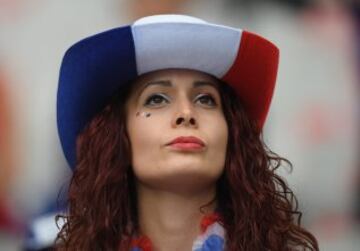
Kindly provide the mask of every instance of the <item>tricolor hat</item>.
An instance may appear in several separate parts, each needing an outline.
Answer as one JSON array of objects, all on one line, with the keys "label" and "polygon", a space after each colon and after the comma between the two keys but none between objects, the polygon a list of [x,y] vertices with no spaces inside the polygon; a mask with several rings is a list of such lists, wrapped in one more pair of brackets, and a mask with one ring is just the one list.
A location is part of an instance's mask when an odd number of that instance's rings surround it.
[{"label": "tricolor hat", "polygon": [[75,168],[76,156],[76,137],[95,114],[102,110],[114,92],[127,83],[142,74],[162,69],[176,68],[197,70],[214,76],[230,85],[237,93],[250,117],[256,121],[261,130],[269,109],[277,74],[279,55],[279,50],[274,44],[260,36],[243,30],[210,23],[197,18],[181,15],[156,15],[142,18],[129,25],[109,30],[86,38],[76,43],[67,50],[63,59],[60,72],[57,101],[57,119],[59,136],[65,156],[71,167]]}]

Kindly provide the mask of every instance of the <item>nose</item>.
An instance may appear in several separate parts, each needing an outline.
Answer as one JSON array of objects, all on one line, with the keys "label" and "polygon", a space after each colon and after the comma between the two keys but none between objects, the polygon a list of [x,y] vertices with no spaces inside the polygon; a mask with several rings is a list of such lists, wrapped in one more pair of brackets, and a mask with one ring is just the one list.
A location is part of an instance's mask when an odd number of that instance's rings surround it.
[{"label": "nose", "polygon": [[175,128],[176,127],[183,126],[196,128],[198,127],[198,123],[196,118],[195,113],[191,106],[186,102],[188,104],[184,105],[180,105],[180,108],[176,113],[174,117],[172,122],[172,126]]}]

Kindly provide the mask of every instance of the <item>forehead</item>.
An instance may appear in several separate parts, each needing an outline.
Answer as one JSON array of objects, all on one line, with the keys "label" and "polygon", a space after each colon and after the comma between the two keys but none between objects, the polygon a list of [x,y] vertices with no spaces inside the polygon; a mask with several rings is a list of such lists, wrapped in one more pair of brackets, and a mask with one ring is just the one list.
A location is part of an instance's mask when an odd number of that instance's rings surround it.
[{"label": "forehead", "polygon": [[189,85],[191,87],[208,86],[217,89],[219,88],[220,82],[217,78],[205,73],[193,70],[181,69],[168,69],[164,70],[161,70],[148,73],[141,76],[135,80],[133,84],[133,88],[139,90],[144,89],[149,86],[158,85],[172,87],[176,86],[181,83],[181,86],[185,86]]}]

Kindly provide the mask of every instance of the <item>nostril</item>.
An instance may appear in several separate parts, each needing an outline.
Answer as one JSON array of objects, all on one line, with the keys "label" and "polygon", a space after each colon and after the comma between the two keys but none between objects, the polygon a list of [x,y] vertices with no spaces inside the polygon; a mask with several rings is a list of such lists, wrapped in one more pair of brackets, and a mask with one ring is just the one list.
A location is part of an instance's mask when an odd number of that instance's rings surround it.
[{"label": "nostril", "polygon": [[186,118],[180,117],[178,119],[177,117],[176,124],[178,125],[185,121],[187,121],[186,124],[195,125],[196,123],[194,118],[190,118],[189,120],[184,119]]},{"label": "nostril", "polygon": [[176,121],[177,124],[180,124],[182,122],[183,118],[178,118]]}]

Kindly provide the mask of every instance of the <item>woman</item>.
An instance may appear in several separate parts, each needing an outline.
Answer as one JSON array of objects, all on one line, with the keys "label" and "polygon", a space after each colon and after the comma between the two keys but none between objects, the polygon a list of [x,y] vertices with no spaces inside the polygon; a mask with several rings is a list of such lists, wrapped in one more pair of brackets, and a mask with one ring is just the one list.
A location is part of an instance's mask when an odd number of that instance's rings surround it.
[{"label": "woman", "polygon": [[80,41],[69,49],[64,57],[60,74],[58,94],[58,125],[60,138],[65,155],[74,172],[69,192],[69,211],[65,218],[66,222],[57,239],[58,250],[234,250],[295,250],[299,249],[318,250],[316,238],[300,226],[301,213],[297,209],[297,201],[284,181],[274,173],[284,159],[271,152],[262,141],[262,129],[269,107],[274,88],[278,65],[278,48],[266,39],[252,33],[228,27],[211,24],[193,17],[178,15],[159,15],[142,18],[131,25],[104,32]]}]

